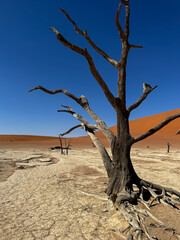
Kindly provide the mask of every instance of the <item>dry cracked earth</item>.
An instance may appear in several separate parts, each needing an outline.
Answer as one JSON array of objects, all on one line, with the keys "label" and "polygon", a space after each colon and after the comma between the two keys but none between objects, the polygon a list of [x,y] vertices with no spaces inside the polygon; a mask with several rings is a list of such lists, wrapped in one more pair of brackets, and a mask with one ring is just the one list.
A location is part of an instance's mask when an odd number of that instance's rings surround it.
[{"label": "dry cracked earth", "polygon": [[[4,181],[0,182],[0,240],[97,240],[121,239],[114,230],[118,229],[121,231],[128,226],[119,211],[109,207],[109,203],[104,192],[107,182],[107,180],[101,160],[96,149],[71,150],[68,156],[60,154],[58,150],[52,151],[44,148],[40,149],[25,148],[21,149],[0,149],[0,161],[10,162],[16,169],[14,173]],[[132,157],[137,172],[148,180],[156,180],[157,183],[173,187],[180,191],[180,153],[177,151],[169,155],[164,152],[154,152],[149,150],[147,158],[147,151],[133,150]],[[161,207],[155,207],[152,211],[157,214],[159,218],[180,231],[180,217],[178,211],[170,208],[168,210]],[[165,240],[176,239],[169,233],[159,232],[155,229],[152,229],[152,233],[159,235],[159,239]],[[112,210],[107,212],[107,208]]]}]

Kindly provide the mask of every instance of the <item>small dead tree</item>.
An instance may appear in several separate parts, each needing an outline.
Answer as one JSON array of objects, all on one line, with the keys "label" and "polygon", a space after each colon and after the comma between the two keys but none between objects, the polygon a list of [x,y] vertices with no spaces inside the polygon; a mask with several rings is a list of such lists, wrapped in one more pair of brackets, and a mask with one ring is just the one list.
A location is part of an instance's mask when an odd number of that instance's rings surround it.
[{"label": "small dead tree", "polygon": [[70,148],[71,139],[70,139],[67,144],[66,139],[64,139],[64,145],[63,147],[63,142],[61,137],[65,135],[66,134],[59,134],[60,147],[61,151],[61,155],[65,154],[64,151],[65,149],[66,151],[66,155],[68,155],[68,151]]},{"label": "small dead tree", "polygon": [[59,133],[59,137],[60,145],[61,155],[63,155],[64,154],[62,140],[60,136],[61,136]]},{"label": "small dead tree", "polygon": [[167,153],[171,152],[170,151],[170,147],[171,145],[168,141],[167,146]]},{"label": "small dead tree", "polygon": [[71,140],[69,140],[66,146],[66,143],[65,145],[66,155],[68,155],[68,151],[69,151],[71,144],[70,146]]},{"label": "small dead tree", "polygon": [[[86,97],[82,95],[78,97],[64,89],[60,89],[52,91],[40,86],[33,88],[30,92],[39,89],[49,94],[53,94],[62,93],[72,99],[84,109],[92,118],[96,123],[95,125],[91,124],[80,115],[75,112],[71,107],[62,105],[65,109],[57,111],[60,112],[65,112],[72,115],[82,123],[70,129],[64,135],[79,127],[83,127],[98,150],[102,158],[109,180],[108,186],[106,192],[109,197],[117,208],[120,209],[125,218],[130,224],[129,232],[127,234],[127,239],[143,239],[144,234],[149,239],[154,239],[149,234],[144,224],[144,220],[148,215],[157,222],[159,227],[166,229],[166,226],[156,218],[148,211],[140,208],[136,205],[139,201],[143,203],[149,208],[155,200],[167,205],[171,205],[179,209],[177,205],[180,203],[180,192],[170,188],[161,186],[143,179],[135,172],[130,156],[131,147],[136,143],[145,139],[158,131],[175,119],[180,118],[180,113],[169,117],[159,124],[141,135],[134,137],[130,134],[129,127],[129,117],[131,112],[138,107],[157,86],[151,87],[149,84],[143,83],[143,92],[139,99],[130,106],[126,106],[126,68],[128,56],[131,49],[136,48],[141,48],[143,47],[129,43],[129,19],[130,13],[129,0],[121,0],[116,13],[115,21],[122,45],[121,60],[117,61],[112,58],[96,45],[89,36],[87,30],[83,31],[77,25],[70,17],[65,10],[60,9],[74,26],[76,32],[84,38],[94,50],[117,69],[118,76],[117,85],[118,95],[115,97],[112,93],[98,71],[92,57],[87,49],[82,48],[69,42],[59,31],[52,27],[50,28],[56,35],[58,41],[66,47],[83,56],[87,62],[90,70],[93,76],[99,84],[107,99],[114,109],[117,117],[117,135],[114,135],[112,131],[108,128],[104,121],[92,110]],[[110,143],[112,156],[111,158],[106,149],[95,134],[95,130],[101,131]],[[119,20],[120,11],[123,6],[125,10],[125,25],[123,29]],[[144,200],[144,196],[149,194],[152,198],[149,204]]]}]

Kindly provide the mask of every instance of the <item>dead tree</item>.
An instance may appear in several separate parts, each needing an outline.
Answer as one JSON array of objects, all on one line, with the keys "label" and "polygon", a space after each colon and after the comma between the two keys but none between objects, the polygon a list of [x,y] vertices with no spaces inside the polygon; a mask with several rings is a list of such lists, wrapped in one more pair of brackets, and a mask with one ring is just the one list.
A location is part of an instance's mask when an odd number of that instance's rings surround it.
[{"label": "dead tree", "polygon": [[[149,239],[153,239],[149,234],[144,224],[145,217],[149,216],[157,221],[159,227],[166,229],[166,226],[147,211],[140,208],[135,204],[139,201],[143,203],[149,208],[155,200],[164,204],[173,206],[179,209],[176,205],[180,203],[180,192],[170,188],[161,186],[147,181],[138,176],[133,166],[130,156],[131,147],[136,143],[152,135],[161,129],[175,119],[180,117],[180,113],[169,117],[159,124],[141,135],[133,137],[129,130],[129,117],[131,112],[138,107],[157,86],[151,87],[149,84],[143,83],[143,92],[139,99],[130,106],[126,106],[126,68],[128,56],[131,49],[143,47],[129,43],[129,19],[130,13],[129,0],[121,0],[116,13],[115,21],[122,45],[121,60],[117,61],[112,58],[96,45],[87,32],[80,29],[67,13],[64,9],[60,9],[74,26],[76,32],[84,38],[94,50],[117,69],[118,76],[117,83],[117,87],[118,95],[114,96],[98,71],[92,57],[86,47],[82,48],[68,41],[59,31],[52,27],[50,28],[56,35],[58,41],[66,47],[83,56],[87,62],[90,70],[93,76],[99,84],[107,99],[114,109],[117,117],[117,135],[114,135],[112,131],[108,128],[104,121],[92,110],[86,97],[82,95],[78,97],[64,89],[60,89],[52,91],[40,86],[33,88],[30,92],[39,89],[49,94],[53,94],[62,93],[72,99],[84,109],[92,118],[96,124],[94,125],[90,123],[80,115],[75,112],[71,107],[62,105],[64,109],[57,112],[65,112],[71,114],[82,123],[70,129],[64,135],[79,127],[83,127],[99,151],[103,161],[109,180],[108,186],[106,192],[109,197],[117,208],[120,209],[125,218],[129,223],[131,227],[127,235],[127,239],[142,239],[145,234]],[[99,140],[95,134],[95,130],[101,131],[109,142],[111,148],[112,158]],[[121,26],[119,19],[120,12],[122,7],[125,9],[125,27]],[[144,200],[144,196],[149,194],[153,198],[149,206]]]},{"label": "dead tree", "polygon": [[171,152],[170,151],[170,147],[171,145],[168,141],[167,146],[167,153]]},{"label": "dead tree", "polygon": [[60,147],[61,151],[61,155],[65,154],[64,151],[65,149],[66,151],[66,155],[68,155],[68,151],[70,147],[71,139],[67,142],[69,143],[67,143],[65,138],[64,140],[65,142],[63,147],[63,142],[61,137],[65,135],[66,134],[59,134]]},{"label": "dead tree", "polygon": [[59,135],[60,147],[61,151],[61,155],[65,154],[64,153],[63,149],[62,140],[60,136],[60,133]]},{"label": "dead tree", "polygon": [[66,156],[67,154],[68,156],[68,151],[69,151],[71,144],[70,146],[71,140],[71,138],[66,145],[65,143]]}]

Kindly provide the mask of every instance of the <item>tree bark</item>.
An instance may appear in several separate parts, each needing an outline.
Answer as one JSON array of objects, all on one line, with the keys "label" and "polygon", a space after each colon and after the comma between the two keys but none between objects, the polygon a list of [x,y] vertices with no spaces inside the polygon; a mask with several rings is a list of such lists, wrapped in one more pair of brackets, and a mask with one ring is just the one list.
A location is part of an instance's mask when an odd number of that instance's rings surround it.
[{"label": "tree bark", "polygon": [[118,202],[119,204],[123,201],[129,201],[133,200],[133,196],[131,195],[133,192],[133,184],[137,183],[139,178],[138,177],[133,167],[130,156],[130,146],[129,146],[124,142],[123,144],[118,141],[115,144],[113,151],[113,165],[110,172],[109,177],[109,182],[108,186],[106,190],[107,195],[111,197],[113,201],[114,202]]},{"label": "tree bark", "polygon": [[[121,102],[120,100],[117,112],[117,136],[116,141],[112,143],[111,148],[113,165],[109,177],[109,183],[106,192],[112,199],[116,205],[120,205],[124,201],[134,201],[133,184],[137,183],[139,179],[133,167],[130,156],[131,147],[133,142],[133,139],[129,132],[129,113],[125,108],[124,110],[125,104],[122,100]],[[121,105],[122,101],[124,103]]]}]

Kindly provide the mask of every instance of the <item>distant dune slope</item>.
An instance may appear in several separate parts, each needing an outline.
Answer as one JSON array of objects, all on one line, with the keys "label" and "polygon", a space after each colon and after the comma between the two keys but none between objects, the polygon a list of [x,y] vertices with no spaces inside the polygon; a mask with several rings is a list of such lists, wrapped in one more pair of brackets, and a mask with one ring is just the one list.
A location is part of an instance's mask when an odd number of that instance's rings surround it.
[{"label": "distant dune slope", "polygon": [[[178,130],[179,128],[180,130],[180,118],[178,118],[170,123],[159,131],[150,137],[136,144],[135,146],[141,146],[150,145],[157,146],[166,147],[167,142],[170,142],[172,146],[180,148],[180,135],[175,135]],[[178,109],[177,109],[150,116],[145,117],[130,121],[130,131],[132,136],[134,137],[140,135],[145,132],[154,127],[158,124],[165,120],[168,117],[175,114],[180,113],[180,108]],[[104,144],[107,144],[107,142],[102,134],[103,133],[97,132],[99,133],[95,133],[103,140]],[[116,135],[117,131],[117,130],[116,126],[114,126],[110,128]]]},{"label": "distant dune slope", "polygon": [[47,145],[58,144],[59,143],[59,139],[56,137],[41,136],[25,135],[0,135],[0,145],[4,145],[9,144],[9,146],[17,145],[18,144],[23,145],[32,144],[43,145]]},{"label": "distant dune slope", "polygon": [[[146,131],[155,126],[166,119],[168,117],[175,114],[180,113],[180,109],[176,109],[176,110],[169,111],[158,114],[152,116],[146,117],[131,121],[130,124],[130,128],[133,134],[134,135],[145,132]],[[180,118],[179,118],[177,119],[176,119],[163,128],[158,132],[155,134],[161,135],[159,134],[171,135],[175,135],[175,134],[178,130],[180,127]]]},{"label": "distant dune slope", "polygon": [[[180,118],[173,121],[166,126],[158,132],[146,139],[140,142],[135,145],[140,147],[151,146],[164,147],[164,149],[169,141],[172,147],[180,148],[180,135],[175,135],[180,128]],[[151,116],[150,116],[130,121],[130,131],[133,136],[137,136],[147,131],[166,119],[168,117],[175,114],[180,112],[180,108]],[[0,135],[0,145],[10,144],[12,145],[16,144],[20,144],[47,145],[51,146],[58,145],[59,141],[57,137],[34,136],[22,135]],[[87,137],[79,137],[75,138],[72,138],[71,144],[75,147],[83,147],[92,146],[91,140]],[[96,134],[105,145],[108,146],[108,142],[104,136],[101,132],[96,132]],[[116,126],[110,128],[116,135],[117,129],[116,131]]]},{"label": "distant dune slope", "polygon": [[[145,117],[130,121],[130,131],[133,136],[136,136],[145,132],[154,127],[158,124],[165,120],[168,117],[175,114],[180,113],[180,108],[178,109],[169,111],[154,115]],[[162,134],[169,135],[174,135],[180,128],[180,118],[173,121],[156,133],[156,135]],[[110,128],[114,133],[118,132],[116,130],[116,126]]]}]

